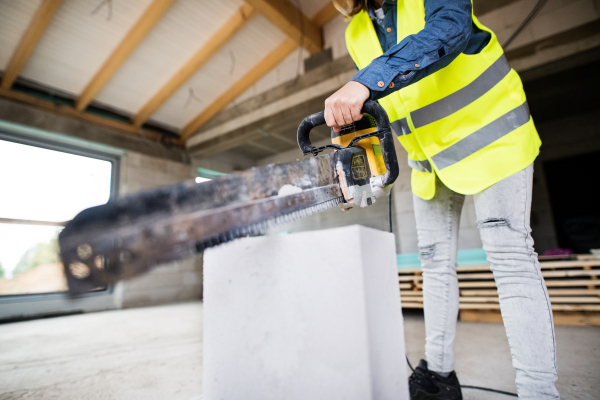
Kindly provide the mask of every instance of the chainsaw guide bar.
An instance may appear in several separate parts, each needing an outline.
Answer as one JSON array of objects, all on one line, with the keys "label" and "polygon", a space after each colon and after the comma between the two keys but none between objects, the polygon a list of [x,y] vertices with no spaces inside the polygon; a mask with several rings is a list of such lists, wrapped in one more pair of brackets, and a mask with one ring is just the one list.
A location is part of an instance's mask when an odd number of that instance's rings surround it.
[{"label": "chainsaw guide bar", "polygon": [[[71,294],[81,294],[143,273],[156,265],[187,258],[213,246],[241,237],[259,235],[275,225],[289,222],[332,207],[342,202],[343,198],[333,167],[334,154],[278,165],[270,165],[224,176],[201,184],[191,183],[176,185],[122,197],[103,205],[84,210],[68,223],[59,236],[61,255]],[[285,185],[294,185],[300,192],[279,197],[278,192]]]}]

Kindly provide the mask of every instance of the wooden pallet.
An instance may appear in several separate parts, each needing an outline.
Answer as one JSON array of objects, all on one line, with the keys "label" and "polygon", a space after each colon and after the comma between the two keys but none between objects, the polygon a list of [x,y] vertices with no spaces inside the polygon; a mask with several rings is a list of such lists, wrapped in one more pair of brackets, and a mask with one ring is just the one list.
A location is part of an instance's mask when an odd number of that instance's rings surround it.
[{"label": "wooden pallet", "polygon": [[[542,274],[548,288],[554,319],[556,325],[583,325],[600,326],[600,260],[584,255],[568,261],[541,261]],[[499,301],[495,281],[488,265],[458,267],[457,272],[459,288],[459,303],[460,317],[461,321],[484,322],[502,322]],[[421,269],[416,268],[410,269],[399,269],[399,282],[403,308],[423,308],[423,279]]]}]

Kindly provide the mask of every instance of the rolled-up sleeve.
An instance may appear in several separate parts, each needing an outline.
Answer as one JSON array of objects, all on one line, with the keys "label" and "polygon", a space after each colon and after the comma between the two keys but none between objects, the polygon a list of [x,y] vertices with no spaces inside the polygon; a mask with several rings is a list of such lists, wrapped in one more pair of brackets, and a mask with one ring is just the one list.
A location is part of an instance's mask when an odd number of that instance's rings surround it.
[{"label": "rolled-up sleeve", "polygon": [[381,56],[375,59],[365,68],[359,71],[352,79],[363,84],[371,90],[371,99],[376,100],[418,81],[444,67],[454,60],[465,48],[468,42],[472,24],[471,7],[471,0],[425,0],[425,27],[420,32],[406,37],[399,43],[392,47]]}]

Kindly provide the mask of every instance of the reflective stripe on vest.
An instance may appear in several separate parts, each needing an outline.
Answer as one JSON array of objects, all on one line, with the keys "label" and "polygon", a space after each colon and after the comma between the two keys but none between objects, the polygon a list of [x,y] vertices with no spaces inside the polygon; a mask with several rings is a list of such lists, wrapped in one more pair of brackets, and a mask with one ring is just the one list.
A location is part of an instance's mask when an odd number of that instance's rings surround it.
[{"label": "reflective stripe on vest", "polygon": [[408,159],[408,165],[412,168],[418,171],[423,172],[432,173],[431,163],[427,160],[421,161]]},{"label": "reflective stripe on vest", "polygon": [[527,123],[530,119],[530,114],[527,101],[520,106],[512,110],[449,147],[437,154],[431,157],[437,168],[441,170],[454,164],[482,149],[511,132]]},{"label": "reflective stripe on vest", "polygon": [[468,85],[449,95],[431,104],[413,111],[411,113],[412,122],[417,129],[424,126],[449,116],[475,101],[490,90],[504,78],[511,70],[504,54],[489,67],[478,77]]},{"label": "reflective stripe on vest", "polygon": [[410,128],[408,124],[407,118],[402,118],[398,120],[391,123],[393,129],[397,136],[403,135],[407,135],[411,133]]}]

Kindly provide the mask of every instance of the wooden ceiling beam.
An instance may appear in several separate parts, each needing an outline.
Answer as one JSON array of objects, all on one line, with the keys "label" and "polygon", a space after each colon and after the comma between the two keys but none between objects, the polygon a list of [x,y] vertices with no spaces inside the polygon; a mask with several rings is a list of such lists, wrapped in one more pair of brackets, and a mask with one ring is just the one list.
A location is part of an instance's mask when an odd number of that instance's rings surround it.
[{"label": "wooden ceiling beam", "polygon": [[[266,74],[281,62],[298,47],[297,41],[293,38],[289,38],[268,55],[246,74],[233,85],[223,94],[212,103],[182,129],[180,140],[184,142],[197,131],[197,129],[220,111],[236,98],[243,93]],[[322,9],[311,23],[319,29],[337,15],[337,13],[331,13],[330,4]],[[254,6],[253,0],[247,2]],[[269,2],[276,2],[276,0],[269,0]],[[262,12],[258,8],[257,11]]]},{"label": "wooden ceiling beam", "polygon": [[247,4],[243,4],[237,11],[178,71],[137,113],[133,119],[134,126],[138,127],[148,120],[153,113],[157,110],[186,82],[203,66],[238,32],[247,24],[256,13],[255,9]]},{"label": "wooden ceiling beam", "polygon": [[62,1],[63,0],[43,0],[39,6],[34,16],[29,24],[11,58],[4,72],[1,84],[1,88],[9,89],[12,85],[26,63],[48,25]]},{"label": "wooden ceiling beam", "polygon": [[302,46],[312,54],[317,53],[322,50],[323,44],[322,34],[320,27],[306,17],[292,2],[284,0],[244,0],[270,21],[274,25],[295,41],[298,46]]},{"label": "wooden ceiling beam", "polygon": [[[83,111],[79,111],[74,108],[67,105],[62,105],[21,92],[9,89],[0,88],[0,97],[5,98],[20,103],[29,105],[41,109],[89,123],[107,128],[113,129],[120,132],[155,142],[160,142],[164,140],[161,133],[150,130],[138,128],[129,123],[120,121]],[[183,142],[176,140],[170,140],[170,144],[179,148],[183,148]]]},{"label": "wooden ceiling beam", "polygon": [[90,81],[77,99],[75,108],[79,111],[83,111],[100,91],[108,82],[130,55],[167,11],[175,0],[154,0],[126,35]]},{"label": "wooden ceiling beam", "polygon": [[340,13],[334,6],[332,1],[328,1],[328,4],[319,11],[312,19],[313,24],[319,27],[322,27],[329,22],[335,17],[340,15]]}]

